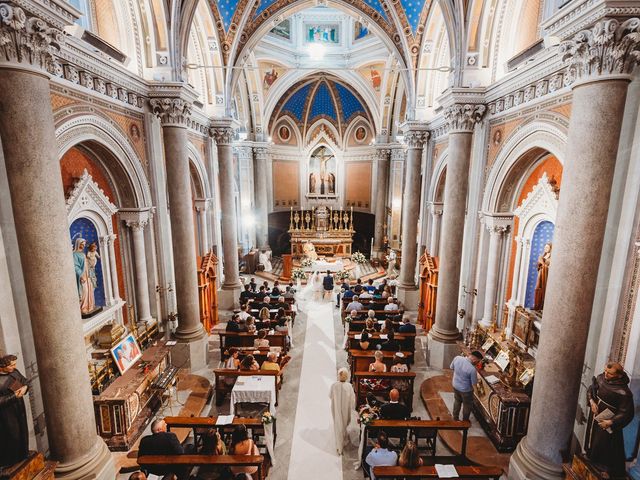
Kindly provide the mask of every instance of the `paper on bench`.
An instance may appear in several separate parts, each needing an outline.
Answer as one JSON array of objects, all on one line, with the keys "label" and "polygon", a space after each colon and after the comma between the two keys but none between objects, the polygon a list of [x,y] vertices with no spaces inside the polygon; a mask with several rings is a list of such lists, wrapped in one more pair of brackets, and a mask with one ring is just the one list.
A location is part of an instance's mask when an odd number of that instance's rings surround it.
[{"label": "paper on bench", "polygon": [[383,340],[387,340],[388,339],[388,335],[386,334],[381,334],[380,333],[379,338]]},{"label": "paper on bench", "polygon": [[219,415],[216,421],[216,425],[227,425],[232,424],[234,419],[234,415]]},{"label": "paper on bench", "polygon": [[492,385],[499,382],[500,380],[499,378],[494,375],[490,375],[484,378],[490,385]]},{"label": "paper on bench", "polygon": [[435,464],[436,472],[439,478],[456,478],[459,476],[456,469],[454,465]]}]

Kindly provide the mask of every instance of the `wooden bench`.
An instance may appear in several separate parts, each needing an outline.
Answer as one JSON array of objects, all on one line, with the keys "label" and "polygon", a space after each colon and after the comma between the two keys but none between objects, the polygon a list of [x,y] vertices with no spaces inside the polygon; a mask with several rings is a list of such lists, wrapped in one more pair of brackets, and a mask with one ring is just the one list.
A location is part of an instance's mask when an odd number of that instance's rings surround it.
[{"label": "wooden bench", "polygon": [[[353,321],[349,322],[349,332],[360,332],[366,328],[366,320],[359,320],[357,321]],[[385,324],[385,321],[376,319],[376,321],[374,324],[375,329],[379,332]],[[392,323],[394,330],[397,334],[399,328],[403,323],[394,321]]]},{"label": "wooden bench", "polygon": [[[399,333],[394,335],[396,340],[402,345],[402,350],[415,353],[415,343],[416,333]],[[374,350],[378,344],[386,342],[387,338],[381,338],[379,333],[378,332],[369,335],[369,342],[370,344],[369,349]],[[359,344],[359,339],[354,337],[361,335],[361,332],[348,332],[349,341],[348,346],[349,349],[360,349]]]},{"label": "wooden bench", "polygon": [[[253,370],[249,371],[229,369],[214,369],[213,372],[215,376],[214,385],[216,399],[216,403],[219,407],[224,400],[226,394],[231,392],[236,381],[238,376],[271,376],[276,377],[282,374],[278,371],[272,370]],[[275,405],[278,405],[278,400],[279,384],[276,378],[276,394]],[[224,381],[225,378],[234,378],[233,383]]]},{"label": "wooden bench", "polygon": [[[248,431],[250,436],[258,447],[266,447],[260,439],[264,438],[265,432],[264,425],[261,419],[257,418],[245,418],[235,416],[231,424],[223,425],[215,425],[218,417],[165,417],[164,419],[167,425],[167,430],[178,429],[191,429],[193,434],[194,441],[194,445],[198,450],[202,445],[202,440],[207,431],[214,428],[218,430],[225,443],[230,443],[230,437],[237,425],[245,425]],[[277,437],[276,424],[276,420],[274,417],[273,424],[274,445]]]},{"label": "wooden bench", "polygon": [[139,456],[137,461],[141,468],[146,469],[150,467],[165,467],[169,466],[176,467],[183,467],[190,470],[194,467],[199,466],[234,467],[257,467],[258,469],[256,473],[251,476],[255,480],[264,480],[264,467],[263,469],[264,457],[261,455],[201,455],[197,454],[193,455],[183,454],[185,455],[151,455]]},{"label": "wooden bench", "polygon": [[[360,406],[366,403],[366,395],[370,392],[377,396],[383,395],[387,400],[389,392],[392,388],[392,381],[397,380],[401,380],[407,382],[407,388],[400,392],[400,401],[406,405],[412,411],[414,381],[417,374],[413,372],[399,373],[390,373],[360,372],[356,371],[352,377],[352,381],[356,395],[356,405]],[[362,381],[367,380],[384,380],[388,381],[388,387],[384,389],[374,391],[367,388]]]},{"label": "wooden bench", "polygon": [[[363,371],[368,371],[369,365],[373,363],[375,350],[350,349],[348,352],[348,361],[350,365],[351,375],[353,377],[356,371],[362,372]],[[393,360],[396,352],[382,351],[383,355],[383,361],[387,366],[388,371],[393,364]],[[402,351],[405,357],[405,361],[410,371],[410,362],[406,362],[413,355],[412,352],[406,351]]]},{"label": "wooden bench", "polygon": [[[434,479],[440,478],[437,474],[434,466],[424,466],[413,469],[397,466],[377,466],[372,468],[376,479],[393,480],[410,479],[414,478],[427,479],[431,478]],[[498,467],[488,466],[456,466],[458,478],[467,479],[499,479],[503,473],[502,469]]]},{"label": "wooden bench", "polygon": [[[254,347],[254,340],[258,338],[256,333],[240,332],[233,332],[219,331],[218,333],[220,340],[220,348],[221,358],[225,357],[223,352],[231,347]],[[283,353],[287,353],[286,333],[276,332],[265,337],[269,340],[269,347],[280,347]]]},{"label": "wooden bench", "polygon": [[[373,309],[365,307],[364,309],[357,310],[358,314],[360,318],[366,320],[367,315],[370,309],[375,312],[375,319],[383,320],[389,317],[395,318],[399,321],[404,314],[404,309],[392,310],[385,310],[382,308]],[[351,311],[346,309],[341,312],[341,317],[343,321],[350,312]]]}]

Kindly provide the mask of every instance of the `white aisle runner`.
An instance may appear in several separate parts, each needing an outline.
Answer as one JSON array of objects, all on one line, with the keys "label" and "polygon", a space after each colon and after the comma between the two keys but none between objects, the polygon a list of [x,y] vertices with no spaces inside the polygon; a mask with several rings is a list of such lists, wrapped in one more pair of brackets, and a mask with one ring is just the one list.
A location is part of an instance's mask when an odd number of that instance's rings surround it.
[{"label": "white aisle runner", "polygon": [[336,381],[336,356],[333,318],[334,302],[310,302],[307,308],[306,333],[300,378],[297,408],[293,433],[288,479],[294,480],[303,479],[307,480],[320,479],[342,480],[342,461],[336,450],[329,394],[331,385]]}]

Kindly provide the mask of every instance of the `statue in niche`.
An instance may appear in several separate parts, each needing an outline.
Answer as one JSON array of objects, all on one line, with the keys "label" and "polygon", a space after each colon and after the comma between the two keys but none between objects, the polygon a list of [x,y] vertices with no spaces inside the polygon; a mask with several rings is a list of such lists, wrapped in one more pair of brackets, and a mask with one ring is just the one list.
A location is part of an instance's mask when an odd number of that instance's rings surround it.
[{"label": "statue in niche", "polygon": [[552,247],[552,243],[546,243],[542,255],[538,258],[537,269],[538,274],[534,294],[534,310],[542,310],[544,306],[544,301],[549,270]]},{"label": "statue in niche", "polygon": [[[86,240],[82,238],[76,238],[73,253],[74,265],[81,312],[84,316],[90,314],[96,310],[94,291],[97,285],[97,279],[95,285],[90,276],[90,264],[93,260],[97,263],[96,253],[89,258],[85,255],[84,251],[86,246]],[[94,278],[95,276],[95,263],[94,265]]]},{"label": "statue in niche", "polygon": [[328,151],[326,147],[320,147],[312,156],[309,163],[310,170],[309,179],[309,193],[314,194],[327,195],[331,195],[335,194],[336,186],[336,158]]},{"label": "statue in niche", "polygon": [[91,281],[92,286],[95,291],[98,285],[98,281],[96,273],[96,268],[98,260],[101,258],[99,253],[97,251],[97,247],[96,243],[91,243],[88,248],[88,252],[86,254],[88,265],[88,274]]}]

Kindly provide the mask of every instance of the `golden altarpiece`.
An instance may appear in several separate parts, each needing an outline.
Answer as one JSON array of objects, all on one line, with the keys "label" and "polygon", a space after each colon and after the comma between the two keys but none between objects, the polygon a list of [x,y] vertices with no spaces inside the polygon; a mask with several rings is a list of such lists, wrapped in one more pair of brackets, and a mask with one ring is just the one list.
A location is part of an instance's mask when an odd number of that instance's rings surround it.
[{"label": "golden altarpiece", "polygon": [[351,257],[354,230],[353,225],[353,207],[350,211],[344,210],[334,210],[325,206],[320,206],[307,210],[295,210],[291,209],[289,230],[291,246],[291,253],[294,259],[298,259],[302,257],[309,257],[313,259],[313,254],[310,250],[312,246],[317,256],[341,257]]}]

